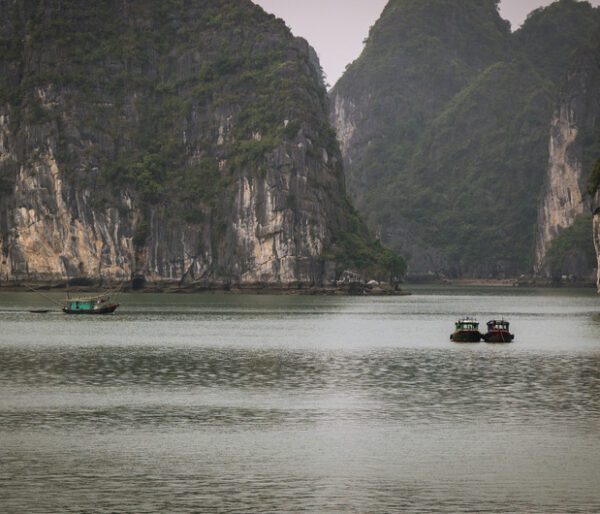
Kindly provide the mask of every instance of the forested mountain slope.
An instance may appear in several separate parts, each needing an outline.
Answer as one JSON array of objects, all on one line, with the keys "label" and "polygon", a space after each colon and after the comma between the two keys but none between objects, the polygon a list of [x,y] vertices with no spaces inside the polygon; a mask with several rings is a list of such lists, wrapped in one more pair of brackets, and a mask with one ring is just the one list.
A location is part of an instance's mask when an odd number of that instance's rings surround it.
[{"label": "forested mountain slope", "polygon": [[363,54],[349,68],[330,94],[335,108],[332,119],[337,129],[347,171],[349,190],[358,207],[373,228],[381,233],[383,240],[410,257],[410,273],[484,277],[514,276],[531,271],[539,253],[535,251],[540,207],[547,177],[551,123],[569,70],[575,63],[575,51],[589,42],[600,24],[600,11],[586,2],[563,0],[532,13],[522,28],[513,33],[499,14],[497,0],[390,0],[380,19],[372,29]]}]

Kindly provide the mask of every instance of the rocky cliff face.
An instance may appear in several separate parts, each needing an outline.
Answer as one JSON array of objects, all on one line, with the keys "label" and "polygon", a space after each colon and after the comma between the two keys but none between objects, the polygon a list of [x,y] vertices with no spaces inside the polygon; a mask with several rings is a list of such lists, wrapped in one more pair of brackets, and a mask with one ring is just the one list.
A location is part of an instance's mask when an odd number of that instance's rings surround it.
[{"label": "rocky cliff face", "polygon": [[[550,158],[539,211],[535,261],[535,270],[539,273],[552,272],[548,259],[553,257],[551,249],[553,245],[560,244],[560,237],[566,229],[571,228],[579,217],[588,216],[593,198],[588,195],[587,186],[592,164],[600,149],[600,141],[597,141],[600,124],[600,61],[597,54],[599,48],[587,47],[579,50],[574,57],[552,123],[549,154]],[[566,250],[572,254],[570,261],[579,261],[581,266],[569,267],[559,263],[555,263],[556,273],[588,276],[596,263],[587,258],[587,244],[579,244],[580,248],[571,248]],[[582,254],[581,258],[573,259],[576,253]]]},{"label": "rocky cliff face", "polygon": [[[588,213],[590,209],[590,198],[586,192],[591,159],[594,152],[596,132],[600,126],[600,70],[596,49],[587,48],[579,51],[575,57],[561,96],[556,114],[553,119],[550,137],[550,158],[544,186],[538,220],[538,232],[536,246],[535,268],[538,273],[547,271],[546,259],[550,248],[554,241],[564,230],[573,225],[578,217]],[[579,270],[579,274],[588,272],[589,270]],[[594,266],[590,261],[587,266]]]},{"label": "rocky cliff face", "polygon": [[[335,278],[335,259],[343,252],[335,240],[355,217],[346,199],[341,159],[335,137],[328,124],[328,104],[316,55],[304,40],[293,38],[284,24],[247,0],[143,0],[95,2],[71,1],[0,0],[0,177],[0,281],[59,280],[68,277],[111,280],[257,283],[321,283]],[[363,228],[355,234],[366,245]]]},{"label": "rocky cliff face", "polygon": [[539,232],[536,247],[536,271],[540,272],[550,244],[561,231],[572,225],[578,215],[582,215],[585,209],[581,187],[582,170],[581,155],[581,149],[574,146],[578,133],[578,125],[575,119],[577,115],[568,102],[561,106],[558,114],[553,118],[550,142],[550,158],[538,225]]}]

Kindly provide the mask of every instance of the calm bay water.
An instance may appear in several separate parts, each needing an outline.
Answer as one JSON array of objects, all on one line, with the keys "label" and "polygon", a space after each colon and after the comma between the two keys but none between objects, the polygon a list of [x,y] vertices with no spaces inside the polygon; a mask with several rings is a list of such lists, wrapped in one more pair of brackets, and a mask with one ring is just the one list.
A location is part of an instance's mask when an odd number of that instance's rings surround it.
[{"label": "calm bay water", "polygon": [[[395,298],[347,298],[205,295],[123,295],[118,313],[108,317],[67,317],[59,313],[31,314],[27,311],[48,304],[33,293],[0,293],[0,512],[309,512],[600,512],[600,299],[591,291],[559,291],[415,288],[415,296]],[[455,317],[471,313],[483,321],[500,314],[511,319],[517,339],[512,345],[458,345],[448,341]]]}]

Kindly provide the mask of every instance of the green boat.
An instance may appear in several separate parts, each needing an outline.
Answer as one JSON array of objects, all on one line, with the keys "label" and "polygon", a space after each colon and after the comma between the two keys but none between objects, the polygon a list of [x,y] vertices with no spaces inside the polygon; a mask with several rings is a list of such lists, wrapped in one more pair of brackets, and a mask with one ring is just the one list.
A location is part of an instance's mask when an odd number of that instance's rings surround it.
[{"label": "green boat", "polygon": [[119,304],[114,302],[109,294],[105,294],[103,295],[88,297],[82,297],[70,298],[68,294],[62,309],[66,314],[87,314],[91,315],[108,314],[113,313],[118,308]]},{"label": "green boat", "polygon": [[450,335],[450,340],[456,342],[466,342],[471,343],[476,342],[480,342],[482,338],[482,334],[479,331],[479,322],[472,318],[467,317],[458,320],[455,324],[455,331]]}]

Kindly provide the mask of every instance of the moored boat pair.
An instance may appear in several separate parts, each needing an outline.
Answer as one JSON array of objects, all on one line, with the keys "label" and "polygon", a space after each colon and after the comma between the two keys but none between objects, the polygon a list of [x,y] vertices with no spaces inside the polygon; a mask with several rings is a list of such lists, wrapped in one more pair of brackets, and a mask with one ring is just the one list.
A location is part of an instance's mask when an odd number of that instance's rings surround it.
[{"label": "moored boat pair", "polygon": [[482,340],[489,343],[508,343],[514,341],[514,335],[510,333],[510,323],[504,319],[500,320],[492,320],[487,323],[487,333],[483,334],[479,331],[479,322],[475,319],[467,317],[458,320],[455,324],[455,331],[451,334],[450,339],[455,342],[479,342]]}]

